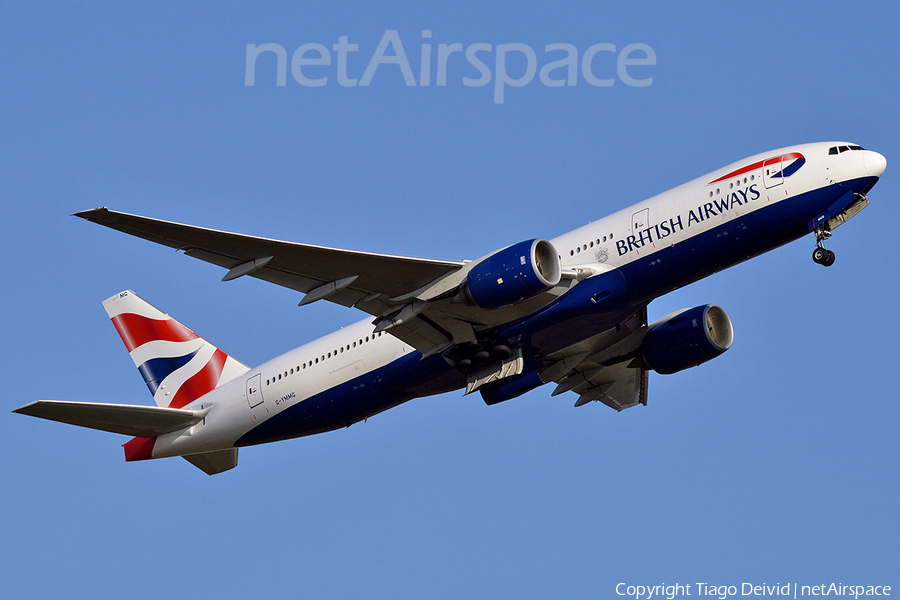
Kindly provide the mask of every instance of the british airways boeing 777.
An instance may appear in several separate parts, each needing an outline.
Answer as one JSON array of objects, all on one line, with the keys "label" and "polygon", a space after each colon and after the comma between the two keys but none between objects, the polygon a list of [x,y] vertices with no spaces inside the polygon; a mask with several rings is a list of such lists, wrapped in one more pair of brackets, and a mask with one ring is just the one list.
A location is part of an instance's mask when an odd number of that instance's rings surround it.
[{"label": "british airways boeing 777", "polygon": [[749,157],[551,240],[532,238],[473,261],[431,260],[322,247],[229,233],[120,213],[102,207],[76,214],[84,219],[167,246],[227,269],[224,280],[253,276],[304,293],[300,306],[325,299],[374,316],[252,368],[223,352],[131,291],[120,292],[103,303],[158,407],[40,400],[17,409],[18,413],[134,436],[124,445],[126,461],[181,456],[211,475],[237,466],[238,448],[344,428],[413,398],[461,389],[479,393],[488,405],[511,399],[549,382],[556,385],[553,395],[573,392],[578,406],[597,400],[619,411],[647,402],[648,371],[669,374],[702,364],[728,350],[733,340],[732,323],[723,308],[710,304],[680,311],[649,323],[646,309],[652,299],[811,233],[817,239],[812,260],[829,267],[836,257],[822,245],[835,229],[868,205],[867,194],[887,167],[884,156],[843,141],[792,146]]}]

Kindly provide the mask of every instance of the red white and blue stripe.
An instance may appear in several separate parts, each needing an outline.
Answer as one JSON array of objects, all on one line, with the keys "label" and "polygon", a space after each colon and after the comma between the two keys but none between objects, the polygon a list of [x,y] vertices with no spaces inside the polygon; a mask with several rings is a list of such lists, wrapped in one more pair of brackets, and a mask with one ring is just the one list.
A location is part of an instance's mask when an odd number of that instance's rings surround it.
[{"label": "red white and blue stripe", "polygon": [[130,291],[125,291],[107,300],[103,304],[135,364],[158,405],[170,408],[182,408],[200,398],[222,384],[246,372],[248,368],[211,344],[177,321],[151,305]]},{"label": "red white and blue stripe", "polygon": [[730,179],[765,167],[769,167],[776,171],[766,176],[771,179],[790,177],[805,164],[806,159],[799,151],[785,154],[774,156],[751,164],[732,171],[708,183],[711,184]]}]

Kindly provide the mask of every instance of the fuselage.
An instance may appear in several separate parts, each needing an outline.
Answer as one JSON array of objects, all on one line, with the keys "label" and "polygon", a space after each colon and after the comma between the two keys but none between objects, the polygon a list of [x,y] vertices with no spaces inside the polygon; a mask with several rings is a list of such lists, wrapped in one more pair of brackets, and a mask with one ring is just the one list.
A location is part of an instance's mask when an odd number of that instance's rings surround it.
[{"label": "fuselage", "polygon": [[[496,328],[492,333],[512,343],[527,339],[527,351],[536,355],[553,353],[606,330],[654,298],[801,237],[828,219],[836,216],[870,190],[884,171],[887,161],[880,155],[844,141],[791,146],[746,158],[551,240],[567,270],[587,270],[595,275],[579,281],[533,314]],[[387,333],[376,333],[370,318],[272,359],[211,392],[185,408],[195,410],[213,406],[204,421],[187,430],[159,436],[152,457],[180,455],[251,445],[323,432],[347,426],[416,397],[446,392],[463,387],[467,378],[437,354],[424,358],[418,351]],[[618,291],[616,310],[603,304],[602,297],[612,280]]]}]

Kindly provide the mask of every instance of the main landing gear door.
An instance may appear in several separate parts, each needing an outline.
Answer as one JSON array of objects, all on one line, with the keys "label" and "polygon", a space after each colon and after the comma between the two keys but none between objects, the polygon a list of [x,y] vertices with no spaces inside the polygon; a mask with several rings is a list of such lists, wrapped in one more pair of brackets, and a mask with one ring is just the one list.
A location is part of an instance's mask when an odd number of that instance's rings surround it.
[{"label": "main landing gear door", "polygon": [[246,381],[246,395],[250,408],[254,408],[263,402],[263,398],[261,384],[261,374],[257,374]]}]

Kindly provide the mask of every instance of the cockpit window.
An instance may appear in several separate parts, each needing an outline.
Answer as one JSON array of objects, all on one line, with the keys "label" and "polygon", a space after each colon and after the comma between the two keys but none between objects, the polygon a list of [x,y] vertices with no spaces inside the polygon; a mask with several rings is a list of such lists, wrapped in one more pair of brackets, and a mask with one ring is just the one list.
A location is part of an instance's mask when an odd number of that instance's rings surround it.
[{"label": "cockpit window", "polygon": [[866,150],[862,147],[857,145],[850,145],[848,146],[838,146],[830,147],[828,154],[831,155],[836,155],[844,152],[849,150],[853,151],[860,150]]}]

